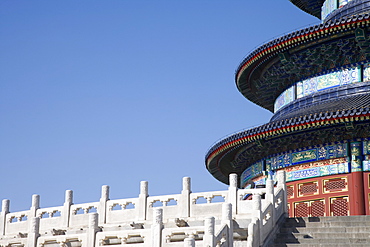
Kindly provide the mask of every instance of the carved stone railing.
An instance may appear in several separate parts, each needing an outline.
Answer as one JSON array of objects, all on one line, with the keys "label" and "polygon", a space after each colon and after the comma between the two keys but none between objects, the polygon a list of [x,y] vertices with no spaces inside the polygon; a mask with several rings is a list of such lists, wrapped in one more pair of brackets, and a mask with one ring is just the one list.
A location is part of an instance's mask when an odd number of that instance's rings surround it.
[{"label": "carved stone railing", "polygon": [[[180,194],[153,196],[148,196],[148,183],[144,181],[140,185],[140,195],[136,198],[109,200],[109,186],[103,186],[101,199],[97,202],[73,204],[73,191],[67,190],[65,196],[65,203],[61,206],[40,208],[40,198],[37,194],[32,196],[32,203],[29,210],[14,212],[9,212],[9,200],[2,200],[2,210],[0,214],[0,247],[7,246],[27,246],[31,247],[42,246],[81,246],[86,247],[134,244],[138,247],[145,246],[152,247],[169,246],[194,246],[195,241],[202,241],[204,246],[233,246],[233,221],[244,229],[248,229],[248,243],[252,246],[261,246],[269,233],[276,223],[277,219],[286,213],[286,193],[284,176],[278,174],[278,186],[274,188],[273,182],[268,179],[266,188],[258,189],[237,189],[237,178],[235,174],[230,174],[230,185],[228,190],[196,193],[191,193],[190,178],[183,178],[183,188]],[[244,200],[245,194],[253,194],[253,200]],[[265,195],[265,199],[261,199],[261,195]]]},{"label": "carved stone railing", "polygon": [[254,247],[263,246],[266,240],[273,231],[275,227],[278,220],[282,217],[287,217],[287,204],[285,176],[285,172],[279,171],[277,174],[277,178],[278,182],[276,190],[274,190],[274,182],[270,179],[266,180],[266,185],[265,204],[263,205],[260,194],[253,194],[253,212],[252,221],[248,227],[248,234],[247,247]]}]

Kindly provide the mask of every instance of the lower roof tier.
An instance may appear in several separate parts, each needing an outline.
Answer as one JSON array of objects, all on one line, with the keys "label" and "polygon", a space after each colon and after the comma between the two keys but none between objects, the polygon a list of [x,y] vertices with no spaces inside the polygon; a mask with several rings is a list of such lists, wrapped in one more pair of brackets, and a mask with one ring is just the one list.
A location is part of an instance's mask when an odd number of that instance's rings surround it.
[{"label": "lower roof tier", "polygon": [[[331,145],[337,143],[349,143],[360,140],[370,141],[370,132],[369,128],[370,122],[370,112],[367,117],[363,116],[358,117],[365,119],[361,121],[352,121],[349,119],[341,119],[345,122],[334,127],[318,127],[314,130],[308,131],[309,127],[301,126],[303,131],[299,131],[289,134],[280,134],[279,137],[271,138],[267,138],[263,141],[256,141],[237,145],[233,148],[229,148],[220,153],[213,158],[208,159],[206,162],[208,171],[217,179],[223,183],[228,184],[228,175],[232,173],[237,173],[238,177],[245,178],[244,172],[249,172],[248,167],[255,171],[255,175],[269,170],[262,169],[257,171],[255,167],[260,165],[264,162],[272,160],[271,158],[283,156],[285,154],[298,153],[313,149],[317,149],[326,144]],[[240,180],[239,183],[242,187],[247,180]],[[282,132],[290,132],[286,129],[281,129]],[[270,169],[275,170],[280,169],[276,167]],[[319,125],[323,123],[315,123]],[[240,139],[238,142],[241,143]]]},{"label": "lower roof tier", "polygon": [[[277,154],[311,146],[346,140],[355,140],[359,138],[366,138],[370,137],[370,84],[366,83],[358,83],[329,90],[329,93],[336,94],[334,98],[323,95],[315,95],[316,99],[311,97],[302,98],[300,102],[293,102],[290,109],[283,119],[272,120],[268,123],[258,127],[239,132],[228,137],[215,144],[208,152],[206,156],[206,167],[213,176],[222,182],[228,183],[228,175],[231,173],[236,173],[240,175],[245,170],[256,162],[270,156]],[[312,101],[317,101],[313,105]]]}]

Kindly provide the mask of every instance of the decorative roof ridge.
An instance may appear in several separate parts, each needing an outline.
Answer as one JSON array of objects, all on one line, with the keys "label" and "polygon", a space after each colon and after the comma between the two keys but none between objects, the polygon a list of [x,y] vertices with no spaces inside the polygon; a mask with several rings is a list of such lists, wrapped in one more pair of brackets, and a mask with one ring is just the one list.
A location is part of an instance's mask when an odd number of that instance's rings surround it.
[{"label": "decorative roof ridge", "polygon": [[337,31],[337,29],[354,29],[350,24],[358,23],[357,27],[363,26],[370,23],[370,16],[367,12],[366,14],[360,14],[351,16],[347,16],[342,18],[335,21],[330,20],[324,23],[312,26],[295,31],[288,34],[272,40],[268,42],[263,44],[253,51],[247,55],[239,65],[235,72],[235,80],[237,84],[241,74],[247,67],[256,61],[269,56],[280,51],[283,51],[296,46],[305,42],[309,40],[316,39],[322,36],[327,36],[330,31]]},{"label": "decorative roof ridge", "polygon": [[276,136],[300,130],[316,128],[325,125],[330,125],[349,122],[370,120],[370,106],[362,107],[350,109],[343,109],[335,111],[330,111],[317,113],[270,122],[260,126],[240,132],[220,141],[209,150],[206,155],[206,165],[208,166],[209,162],[217,155],[229,148],[238,146],[243,143],[256,141],[268,137]]}]

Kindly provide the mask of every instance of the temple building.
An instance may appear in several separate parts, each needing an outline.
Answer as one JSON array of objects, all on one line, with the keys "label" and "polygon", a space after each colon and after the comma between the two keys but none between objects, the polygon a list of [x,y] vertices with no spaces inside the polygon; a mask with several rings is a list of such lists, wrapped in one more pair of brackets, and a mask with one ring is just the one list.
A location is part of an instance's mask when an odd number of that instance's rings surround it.
[{"label": "temple building", "polygon": [[96,247],[101,246],[176,247],[279,247],[296,245],[307,246],[369,246],[370,215],[370,197],[370,0],[289,0],[305,12],[322,19],[322,23],[293,32],[264,44],[249,54],[237,68],[235,79],[238,90],[249,100],[274,113],[271,120],[264,125],[232,134],[212,146],[206,155],[206,167],[215,178],[229,185],[225,191],[192,192],[191,179],[187,177],[182,178],[182,189],[178,194],[149,196],[148,181],[141,181],[138,196],[133,198],[110,199],[110,186],[102,186],[100,198],[95,202],[74,203],[73,190],[66,190],[63,205],[41,208],[39,194],[32,195],[31,205],[28,210],[14,212],[10,211],[10,200],[4,198],[1,203],[0,220],[0,247]]},{"label": "temple building", "polygon": [[230,135],[212,146],[206,155],[205,161],[208,171],[221,182],[228,183],[228,176],[232,173],[238,174],[240,188],[263,187],[267,178],[274,178],[277,171],[286,171],[289,216],[294,217],[363,215],[370,215],[370,52],[370,0],[289,0],[303,11],[322,19],[321,24],[298,30],[265,43],[247,55],[236,70],[235,79],[237,88],[243,96],[252,102],[272,112],[273,116],[268,123]]}]

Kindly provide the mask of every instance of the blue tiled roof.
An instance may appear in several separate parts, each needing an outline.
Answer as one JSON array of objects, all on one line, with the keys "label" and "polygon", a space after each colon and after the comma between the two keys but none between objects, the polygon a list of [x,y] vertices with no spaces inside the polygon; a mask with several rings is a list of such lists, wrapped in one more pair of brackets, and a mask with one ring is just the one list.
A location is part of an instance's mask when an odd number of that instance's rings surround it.
[{"label": "blue tiled roof", "polygon": [[318,18],[322,17],[321,16],[321,8],[325,0],[290,0],[292,3],[302,10]]}]

